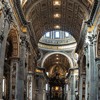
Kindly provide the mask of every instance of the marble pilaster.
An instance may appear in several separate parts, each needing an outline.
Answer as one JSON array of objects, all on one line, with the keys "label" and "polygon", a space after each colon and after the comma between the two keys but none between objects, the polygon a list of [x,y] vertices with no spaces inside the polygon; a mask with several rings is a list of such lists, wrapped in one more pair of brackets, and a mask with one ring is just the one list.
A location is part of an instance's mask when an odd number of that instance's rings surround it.
[{"label": "marble pilaster", "polygon": [[97,100],[97,96],[95,95],[97,95],[96,86],[96,81],[95,74],[96,76],[95,69],[96,71],[95,64],[95,57],[94,53],[96,53],[94,51],[93,44],[91,43],[88,48],[90,49],[88,49],[89,55],[89,100]]},{"label": "marble pilaster", "polygon": [[37,87],[36,96],[35,100],[43,100],[43,96],[44,92],[42,91],[44,91],[43,84],[43,77],[44,76],[40,75],[35,77],[37,77],[37,84],[36,82],[37,86],[36,84]]},{"label": "marble pilaster", "polygon": [[70,80],[70,84],[71,92],[71,96],[70,100],[75,100],[75,77],[73,73],[72,73],[70,77],[71,77]]},{"label": "marble pilaster", "polygon": [[100,58],[96,58],[96,62],[97,72],[97,87],[96,85],[97,89],[97,100],[100,100]]},{"label": "marble pilaster", "polygon": [[25,63],[26,49],[26,36],[21,36],[21,40],[20,49],[20,53],[19,66],[16,70],[17,70],[16,73],[16,100],[24,100],[24,87],[25,73]]},{"label": "marble pilaster", "polygon": [[33,94],[34,96],[32,89],[33,91],[33,78],[32,74],[28,74],[27,79],[27,99],[29,100],[33,100]]},{"label": "marble pilaster", "polygon": [[46,97],[46,90],[43,90],[43,100],[47,100]]},{"label": "marble pilaster", "polygon": [[86,90],[85,88],[85,100],[87,100],[89,97],[88,98],[89,94],[89,64],[88,53],[88,49],[86,45],[85,50],[86,62],[86,77],[85,84],[86,82],[85,86]]},{"label": "marble pilaster", "polygon": [[19,66],[19,58],[12,58],[11,61],[10,76],[10,100],[15,100],[15,96],[16,84],[16,68],[20,67]]}]

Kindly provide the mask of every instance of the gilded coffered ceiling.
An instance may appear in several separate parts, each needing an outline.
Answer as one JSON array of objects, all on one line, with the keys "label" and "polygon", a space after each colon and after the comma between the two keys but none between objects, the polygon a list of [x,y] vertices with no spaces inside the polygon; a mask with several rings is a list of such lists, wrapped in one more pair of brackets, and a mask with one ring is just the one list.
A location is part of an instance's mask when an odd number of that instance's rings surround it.
[{"label": "gilded coffered ceiling", "polygon": [[73,35],[73,36],[76,40],[78,42],[80,34],[80,32],[83,20],[85,20],[89,18],[89,14],[91,13],[93,1],[91,0],[27,0],[26,4],[24,4],[23,9],[24,14],[28,22],[29,21],[30,21],[33,27],[35,35],[37,39],[38,42],[45,32],[55,30],[59,30],[66,31]]}]

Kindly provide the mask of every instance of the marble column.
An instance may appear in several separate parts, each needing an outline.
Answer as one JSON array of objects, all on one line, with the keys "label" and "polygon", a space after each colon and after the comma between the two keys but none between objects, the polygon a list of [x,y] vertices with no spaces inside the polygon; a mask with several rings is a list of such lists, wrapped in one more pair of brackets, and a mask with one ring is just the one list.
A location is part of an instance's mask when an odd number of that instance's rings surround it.
[{"label": "marble column", "polygon": [[[32,85],[31,85],[31,89],[30,89],[32,92],[30,92],[32,95],[31,97],[32,97],[32,100],[45,100],[45,91],[44,91],[44,88],[43,85],[45,85],[43,84],[44,79],[42,75],[36,74],[32,72],[33,74],[32,74]],[[27,92],[28,92],[28,94],[29,94],[29,88]],[[29,95],[28,95],[28,98],[29,98]],[[30,98],[29,100],[31,100]],[[31,89],[32,89],[32,90]]]},{"label": "marble column", "polygon": [[15,96],[16,84],[16,68],[20,67],[19,66],[19,58],[12,58],[11,61],[10,74],[10,100],[15,100]]},{"label": "marble column", "polygon": [[88,47],[86,45],[85,50],[86,62],[86,79],[85,84],[86,82],[85,86],[86,90],[85,88],[85,100],[89,100],[89,65],[88,52]]},{"label": "marble column", "polygon": [[79,85],[80,83],[79,90],[80,88],[79,93],[79,100],[85,100],[85,84],[86,76],[83,74],[81,74],[80,77],[80,81]]},{"label": "marble column", "polygon": [[43,89],[44,91],[43,82],[43,78],[44,80],[43,75],[40,75],[36,78],[38,79],[37,82],[38,83],[37,88],[37,99],[34,100],[43,100]]},{"label": "marble column", "polygon": [[97,77],[97,87],[96,85],[97,89],[97,93],[96,97],[97,95],[97,100],[100,100],[100,58],[96,58],[96,62],[97,72],[96,71]]},{"label": "marble column", "polygon": [[[2,63],[2,65],[0,65],[0,95],[0,100],[2,100],[2,85],[3,75],[3,71],[4,67],[3,69],[4,62],[1,60],[1,56],[0,58],[0,64]],[[1,50],[2,42],[1,44],[2,41],[0,39],[0,56],[1,54]]]},{"label": "marble column", "polygon": [[16,68],[16,100],[24,100],[24,87],[25,73],[25,64],[26,50],[26,36],[21,36],[21,40],[20,49],[20,56],[19,63],[19,67]]},{"label": "marble column", "polygon": [[81,74],[79,84],[79,100],[82,100],[82,87],[83,79]]},{"label": "marble column", "polygon": [[[1,37],[0,42],[0,100],[2,100],[2,82],[3,78],[4,64],[5,54],[6,46],[6,42],[9,31],[8,24],[6,24],[5,31],[4,30],[3,40]],[[1,35],[0,34],[0,36],[1,36]]]},{"label": "marble column", "polygon": [[36,79],[34,74],[33,76],[32,79],[33,77],[32,86],[33,84],[32,93],[33,93],[32,96],[32,100],[36,100],[37,93],[36,89],[37,91]]},{"label": "marble column", "polygon": [[97,98],[98,91],[97,93],[98,90],[98,86],[97,88],[98,82],[98,69],[96,63],[96,59],[95,61],[96,57],[96,45],[97,41],[95,37],[94,39],[93,44],[94,57],[94,88],[95,86],[94,90],[95,98],[96,100],[100,100]]},{"label": "marble column", "polygon": [[29,100],[33,100],[33,94],[34,96],[32,89],[33,91],[33,77],[32,73],[28,73],[27,78],[27,99]]},{"label": "marble column", "polygon": [[93,45],[92,41],[88,47],[89,57],[89,100],[97,100],[97,96],[96,85],[96,74],[95,71],[96,73],[95,60],[95,54],[93,53],[95,53]]},{"label": "marble column", "polygon": [[46,97],[46,90],[43,90],[43,100],[47,100]]},{"label": "marble column", "polygon": [[71,96],[71,92],[70,89],[71,91],[70,86],[70,82],[68,82],[68,88],[67,95],[67,99],[70,100]]},{"label": "marble column", "polygon": [[70,77],[70,82],[71,94],[71,99],[69,100],[75,100],[75,76],[73,71]]},{"label": "marble column", "polygon": [[[25,98],[24,99],[27,100],[27,92],[28,90],[27,90],[28,88],[27,87],[28,87],[28,67],[29,67],[29,52],[27,48],[27,51],[26,51],[26,66],[25,66],[26,68],[25,68],[25,81],[24,82],[26,83],[24,85],[25,86],[25,90],[24,93],[25,93]],[[33,74],[31,73],[31,74]],[[31,76],[32,76],[32,75]]]}]

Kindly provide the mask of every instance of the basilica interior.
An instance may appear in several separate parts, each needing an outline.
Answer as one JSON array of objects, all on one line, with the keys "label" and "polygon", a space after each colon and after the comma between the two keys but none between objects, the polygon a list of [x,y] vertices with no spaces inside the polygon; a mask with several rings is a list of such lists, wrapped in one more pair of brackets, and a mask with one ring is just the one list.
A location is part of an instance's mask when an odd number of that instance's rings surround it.
[{"label": "basilica interior", "polygon": [[100,0],[0,0],[0,100],[100,100]]}]

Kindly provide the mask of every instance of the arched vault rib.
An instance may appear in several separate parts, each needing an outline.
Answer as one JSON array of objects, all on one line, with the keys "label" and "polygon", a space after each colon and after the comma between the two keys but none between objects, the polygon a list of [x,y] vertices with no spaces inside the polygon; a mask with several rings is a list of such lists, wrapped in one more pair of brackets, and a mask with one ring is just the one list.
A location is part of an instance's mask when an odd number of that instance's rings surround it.
[{"label": "arched vault rib", "polygon": [[[57,54],[64,56],[67,60],[68,61],[71,68],[75,67],[73,65],[72,59],[66,54],[61,52],[52,52],[54,53],[50,53],[46,55],[45,56],[43,60],[42,61],[41,65],[42,69],[44,66],[44,62],[45,64],[46,59],[53,55],[59,55]],[[65,66],[66,66],[66,65],[65,64]]]}]

